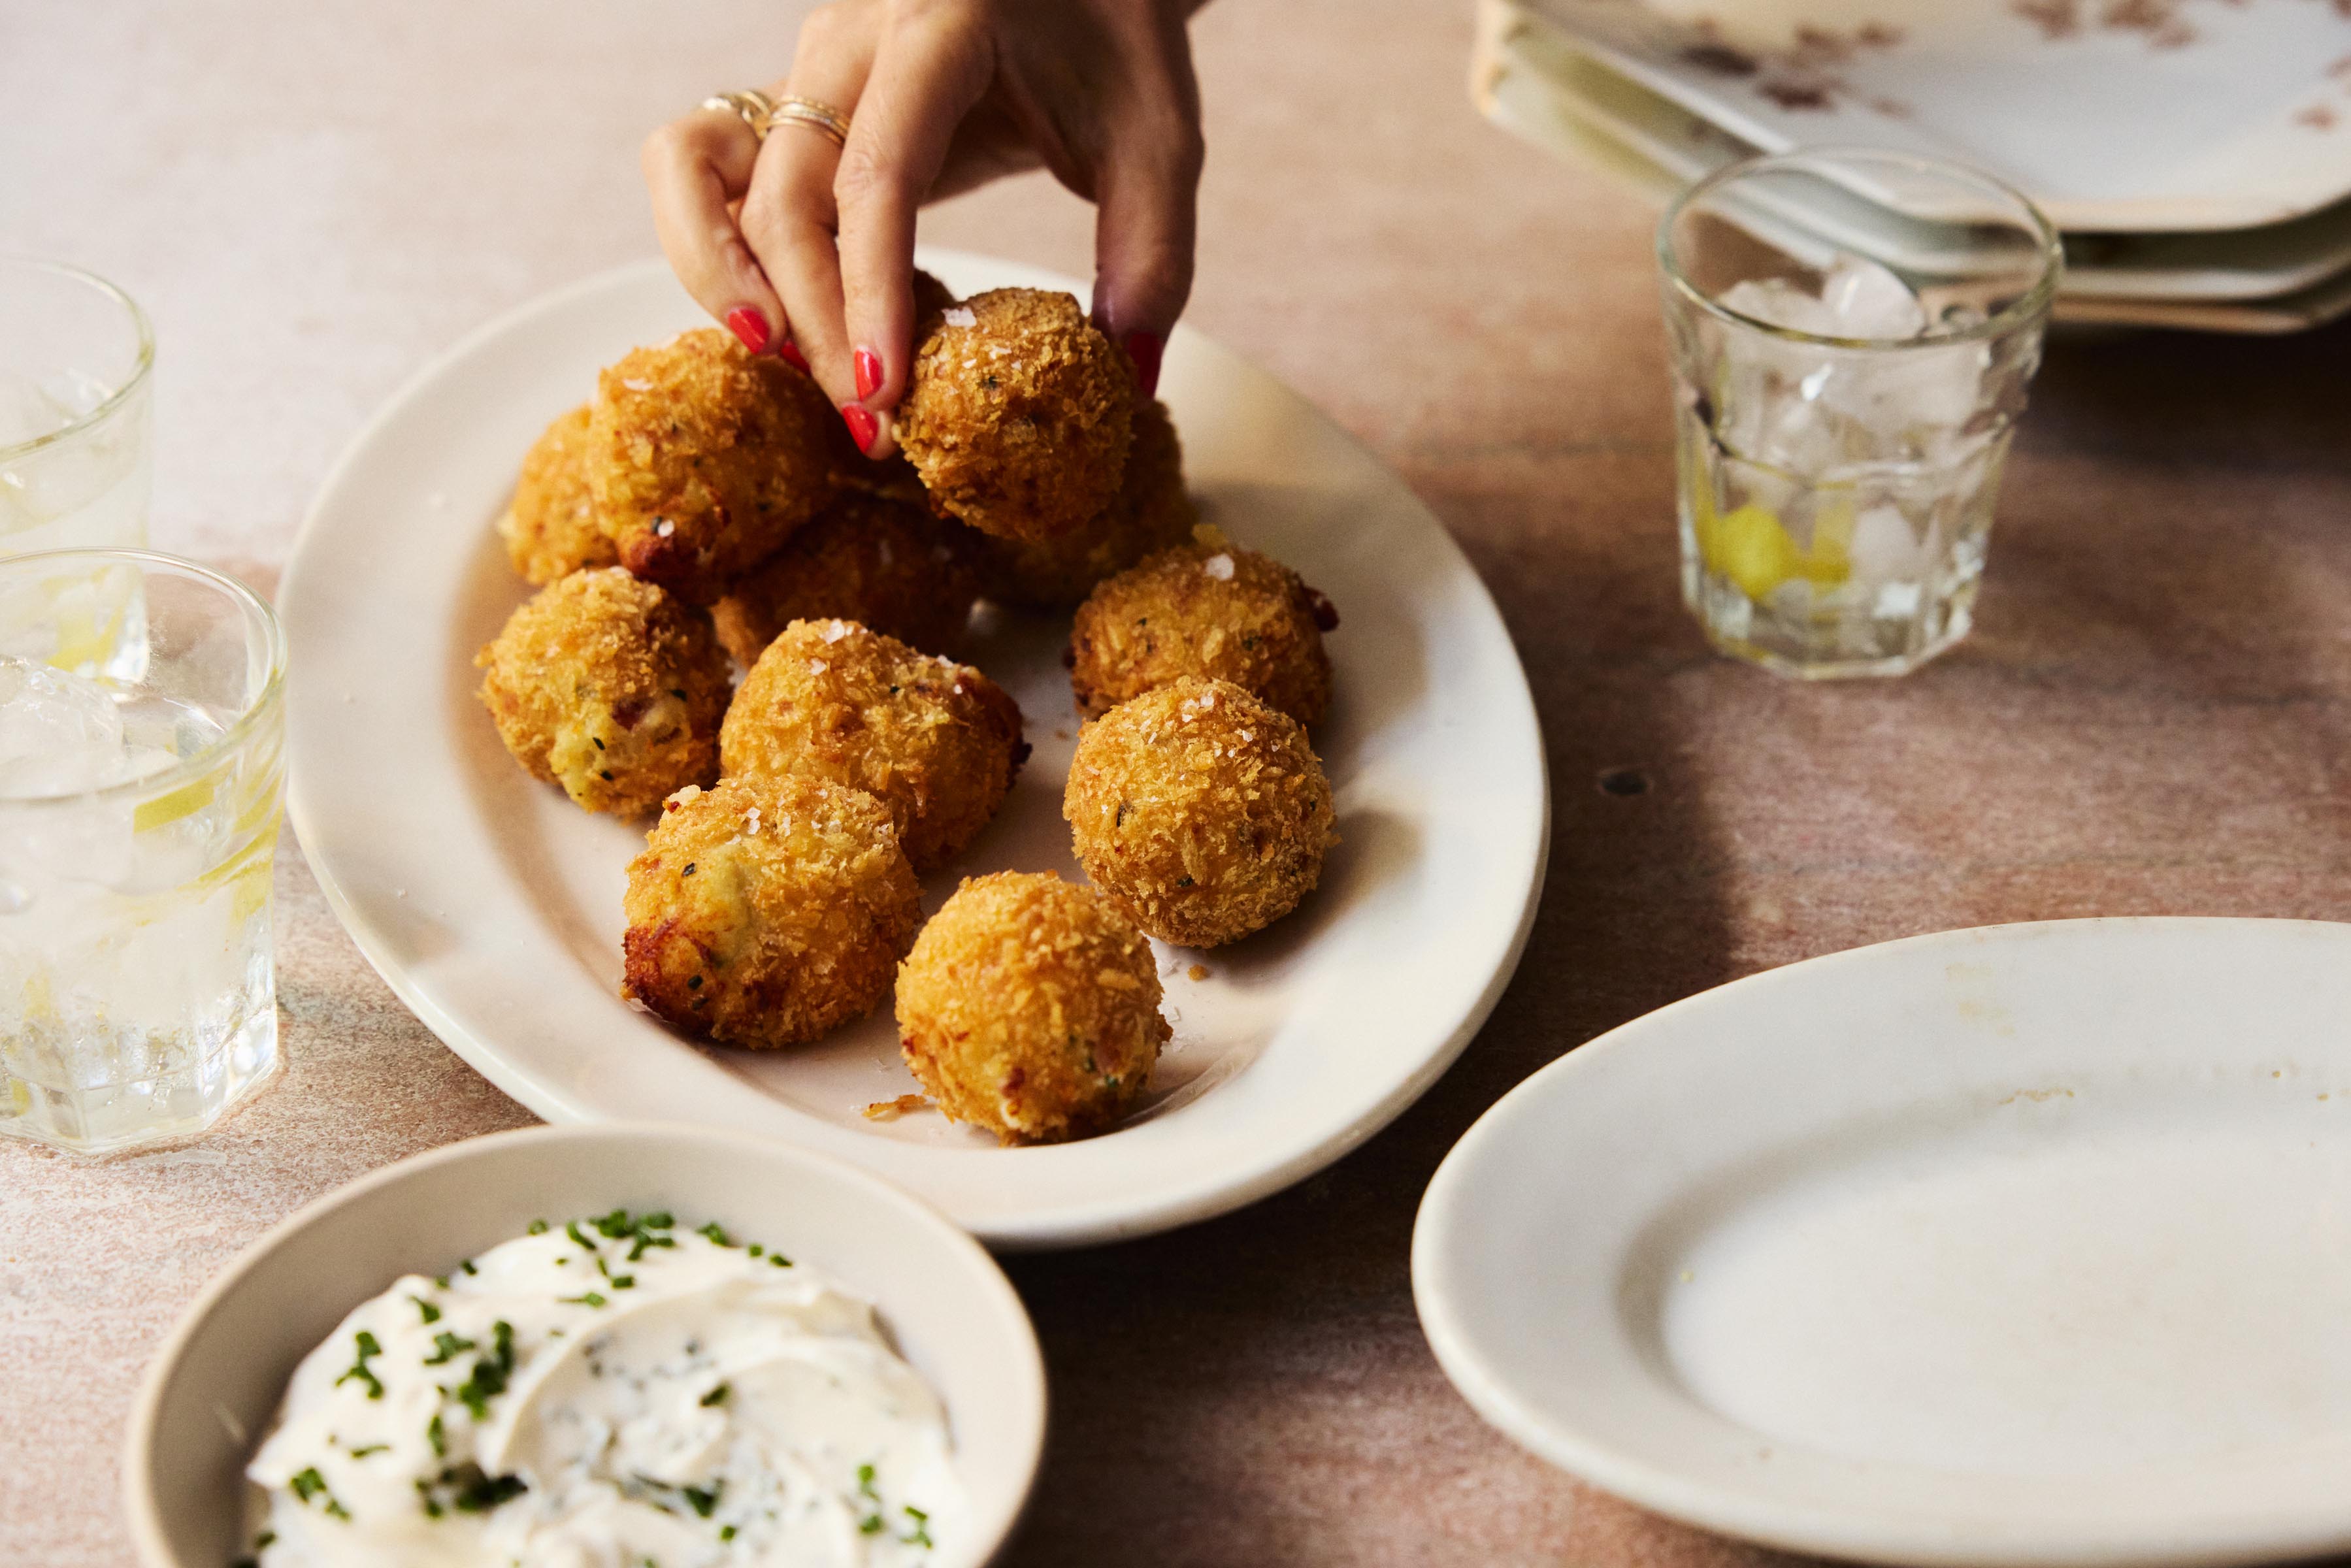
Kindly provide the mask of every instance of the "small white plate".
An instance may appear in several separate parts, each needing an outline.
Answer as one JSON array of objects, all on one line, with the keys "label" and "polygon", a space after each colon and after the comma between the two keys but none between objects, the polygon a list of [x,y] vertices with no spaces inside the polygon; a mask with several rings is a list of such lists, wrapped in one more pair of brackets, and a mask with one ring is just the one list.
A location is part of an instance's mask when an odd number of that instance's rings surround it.
[{"label": "small white plate", "polygon": [[875,1305],[885,1331],[946,1404],[957,1473],[972,1502],[966,1535],[942,1543],[937,1568],[977,1568],[993,1558],[1019,1520],[1042,1456],[1047,1406],[1043,1361],[1021,1299],[987,1252],[930,1207],[842,1163],[755,1139],[688,1127],[526,1128],[476,1138],[407,1158],[313,1201],[246,1249],[186,1309],[144,1375],[125,1438],[122,1486],[126,1521],[142,1568],[221,1568],[246,1546],[246,1465],[274,1416],[297,1364],[354,1308],[406,1273],[437,1274],[523,1232],[534,1219],[665,1207],[689,1226],[713,1220],[822,1270]]},{"label": "small white plate", "polygon": [[[1233,1209],[1316,1171],[1384,1124],[1435,1081],[1480,1025],[1517,964],[1540,889],[1549,835],[1544,758],[1525,676],[1489,594],[1441,526],[1394,476],[1296,395],[1200,335],[1178,328],[1162,375],[1204,517],[1291,564],[1337,604],[1334,709],[1314,737],[1334,785],[1342,838],[1309,902],[1259,938],[1204,954],[1161,951],[1174,1038],[1139,1117],[1112,1134],[1062,1146],[1008,1149],[929,1113],[869,1122],[862,1107],[912,1092],[888,1009],[810,1048],[766,1054],[697,1048],[619,1002],[622,887],[643,827],[584,814],[512,764],[478,705],[473,655],[526,595],[491,532],[522,454],[548,421],[590,393],[597,367],[704,320],[664,268],[652,264],[593,278],[491,324],[419,375],[360,435],[315,502],[277,598],[289,639],[290,815],[329,899],[363,953],[430,1029],[504,1090],[551,1121],[653,1118],[765,1133],[852,1159],[915,1191],[993,1244],[1069,1245],[1142,1234]],[[1078,723],[1061,657],[1067,622],[1011,622],[985,635],[967,655],[1019,700],[1034,750],[998,821],[925,891],[933,909],[963,875],[1014,867],[1077,876],[1060,800]],[[984,257],[925,252],[923,262],[961,293],[1008,283],[1074,288],[1068,279]]]},{"label": "small white plate", "polygon": [[2325,3],[2115,5],[2049,0],[2011,5],[1886,5],[1877,0],[1529,0],[1614,68],[1765,152],[1829,144],[1863,145],[1951,158],[1994,173],[2030,195],[2061,230],[2129,232],[2236,229],[2292,220],[2351,195],[2351,20]]},{"label": "small white plate", "polygon": [[1919,1564],[2214,1564],[2318,1555],[2351,1542],[2351,925],[2220,919],[2108,919],[1957,931],[1835,955],[1750,977],[1666,1008],[1585,1045],[1520,1084],[1465,1134],[1429,1186],[1413,1239],[1414,1289],[1425,1331],[1449,1378],[1484,1417],[1535,1453],[1632,1501],[1701,1526],[1804,1552]]}]

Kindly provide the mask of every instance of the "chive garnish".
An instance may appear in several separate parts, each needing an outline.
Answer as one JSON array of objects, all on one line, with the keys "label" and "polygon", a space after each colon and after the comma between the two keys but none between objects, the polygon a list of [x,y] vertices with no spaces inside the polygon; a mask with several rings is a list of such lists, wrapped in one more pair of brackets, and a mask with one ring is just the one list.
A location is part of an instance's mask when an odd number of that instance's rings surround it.
[{"label": "chive garnish", "polygon": [[358,1331],[355,1340],[357,1353],[354,1364],[336,1379],[335,1387],[348,1381],[359,1380],[366,1388],[368,1399],[380,1400],[383,1396],[383,1385],[367,1364],[371,1358],[381,1354],[381,1345],[370,1331]]},{"label": "chive garnish", "polygon": [[423,1323],[430,1324],[440,1320],[443,1312],[437,1305],[420,1297],[412,1295],[408,1298],[419,1308]]},{"label": "chive garnish", "polygon": [[730,1385],[726,1382],[722,1381],[706,1393],[699,1401],[700,1406],[705,1407],[715,1406],[724,1404],[731,1392]]}]

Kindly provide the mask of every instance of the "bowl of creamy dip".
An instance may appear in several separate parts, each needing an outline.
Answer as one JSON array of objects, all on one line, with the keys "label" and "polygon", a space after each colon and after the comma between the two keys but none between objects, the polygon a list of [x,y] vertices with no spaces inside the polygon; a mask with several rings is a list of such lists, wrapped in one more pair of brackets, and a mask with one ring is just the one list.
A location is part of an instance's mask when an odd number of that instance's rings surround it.
[{"label": "bowl of creamy dip", "polygon": [[984,1249],[917,1199],[828,1156],[704,1129],[609,1125],[538,1128],[475,1139],[402,1161],[310,1204],[248,1248],[191,1305],[149,1368],[127,1435],[125,1511],[144,1568],[489,1568],[518,1562],[576,1568],[971,1568],[993,1558],[1016,1524],[1041,1457],[1046,1398],[1041,1358],[1026,1310]]}]

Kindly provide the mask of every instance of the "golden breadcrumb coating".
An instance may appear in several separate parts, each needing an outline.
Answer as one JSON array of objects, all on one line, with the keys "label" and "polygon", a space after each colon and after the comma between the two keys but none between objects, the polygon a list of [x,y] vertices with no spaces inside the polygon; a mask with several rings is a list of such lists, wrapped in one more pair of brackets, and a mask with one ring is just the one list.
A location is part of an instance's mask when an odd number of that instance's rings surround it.
[{"label": "golden breadcrumb coating", "polygon": [[1067,883],[1052,873],[1001,873],[965,881],[924,929],[898,973],[896,1011],[904,1054],[915,1077],[950,1119],[986,1128],[1006,1144],[1062,1141],[1108,1131],[1132,1108],[1171,1030],[1160,1013],[1162,988],[1149,944],[1129,921],[1092,888]]},{"label": "golden breadcrumb coating", "polygon": [[809,376],[772,357],[752,357],[728,332],[709,329],[687,332],[665,346],[635,350],[601,373],[590,431],[589,470],[600,527],[614,540],[621,564],[695,603],[713,602],[733,577],[762,559],[830,500],[854,454],[838,413]]},{"label": "golden breadcrumb coating", "polygon": [[1124,356],[1085,319],[1068,293],[1000,288],[981,294],[921,324],[908,393],[898,410],[897,439],[939,507],[985,532],[1009,538],[1045,539],[1074,530],[1100,513],[1117,494],[1132,435],[1134,373]]},{"label": "golden breadcrumb coating", "polygon": [[1092,881],[1145,933],[1174,944],[1205,947],[1239,939],[1287,915],[1317,884],[1326,846],[1334,841],[1332,789],[1301,725],[1229,682],[1186,678],[1145,693],[1085,726],[1072,760],[1063,803],[1080,860]]},{"label": "golden breadcrumb coating", "polygon": [[1097,584],[1157,551],[1189,539],[1197,513],[1183,485],[1181,444],[1164,403],[1144,399],[1134,405],[1132,443],[1118,495],[1102,513],[1066,536],[1029,543],[980,536],[986,587],[991,598],[1037,610],[1067,610],[1080,603]]},{"label": "golden breadcrumb coating", "polygon": [[888,808],[916,872],[928,873],[965,848],[994,817],[1028,751],[1014,699],[976,669],[928,654],[850,621],[795,621],[770,642],[744,679],[721,728],[721,758],[726,774],[763,779],[799,773],[871,792]]},{"label": "golden breadcrumb coating", "polygon": [[950,652],[959,644],[978,590],[971,531],[914,503],[849,490],[791,537],[778,550],[737,580],[712,610],[721,639],[737,660],[747,668],[782,628],[796,620],[852,620],[930,653]]},{"label": "golden breadcrumb coating", "polygon": [[516,570],[534,586],[543,586],[575,570],[615,565],[617,549],[597,524],[587,473],[586,455],[591,407],[584,403],[554,420],[526,455],[517,480],[513,503],[497,526]]},{"label": "golden breadcrumb coating", "polygon": [[810,1041],[872,1010],[889,993],[895,965],[909,950],[920,922],[920,885],[898,844],[886,810],[862,792],[810,778],[725,780],[708,790],[688,788],[668,800],[643,852],[628,867],[623,993],[677,1028],[724,1043],[768,1050]]},{"label": "golden breadcrumb coating", "polygon": [[1338,623],[1334,610],[1290,570],[1264,554],[1235,547],[1212,526],[1201,526],[1191,542],[1165,551],[1099,585],[1074,617],[1070,661],[1074,693],[1082,710],[1096,717],[1141,693],[1186,676],[1228,680],[1307,726],[1321,721],[1331,695],[1331,668],[1321,633]]},{"label": "golden breadcrumb coating", "polygon": [[484,648],[475,662],[486,672],[480,693],[507,748],[532,776],[559,785],[587,810],[630,816],[650,810],[668,794],[685,785],[706,782],[716,774],[720,724],[727,706],[730,667],[706,615],[618,567],[576,572],[553,582],[512,613],[497,639]]}]

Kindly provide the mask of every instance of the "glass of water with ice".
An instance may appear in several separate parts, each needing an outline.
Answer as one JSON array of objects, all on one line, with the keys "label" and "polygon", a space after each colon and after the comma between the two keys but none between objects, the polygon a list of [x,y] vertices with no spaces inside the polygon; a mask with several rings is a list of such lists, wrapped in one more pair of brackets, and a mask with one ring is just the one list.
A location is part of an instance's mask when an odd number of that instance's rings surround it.
[{"label": "glass of water with ice", "polygon": [[2062,268],[2057,233],[2028,200],[1995,180],[1939,161],[1872,151],[1827,149],[1758,158],[1729,166],[1692,187],[1664,215],[1656,240],[1675,376],[1678,500],[1685,597],[1716,647],[1787,674],[1823,677],[1905,674],[1956,643],[1969,631],[2002,469]]},{"label": "glass of water with ice", "polygon": [[154,344],[146,317],[123,291],[88,272],[47,261],[0,257],[0,555],[78,547],[137,547],[145,544],[152,474],[150,392]]},{"label": "glass of water with ice", "polygon": [[144,551],[78,549],[0,558],[0,1133],[86,1154],[134,1148],[199,1134],[269,1076],[278,1061],[271,934],[273,861],[281,817],[284,640],[272,611],[242,583],[189,562]]}]

